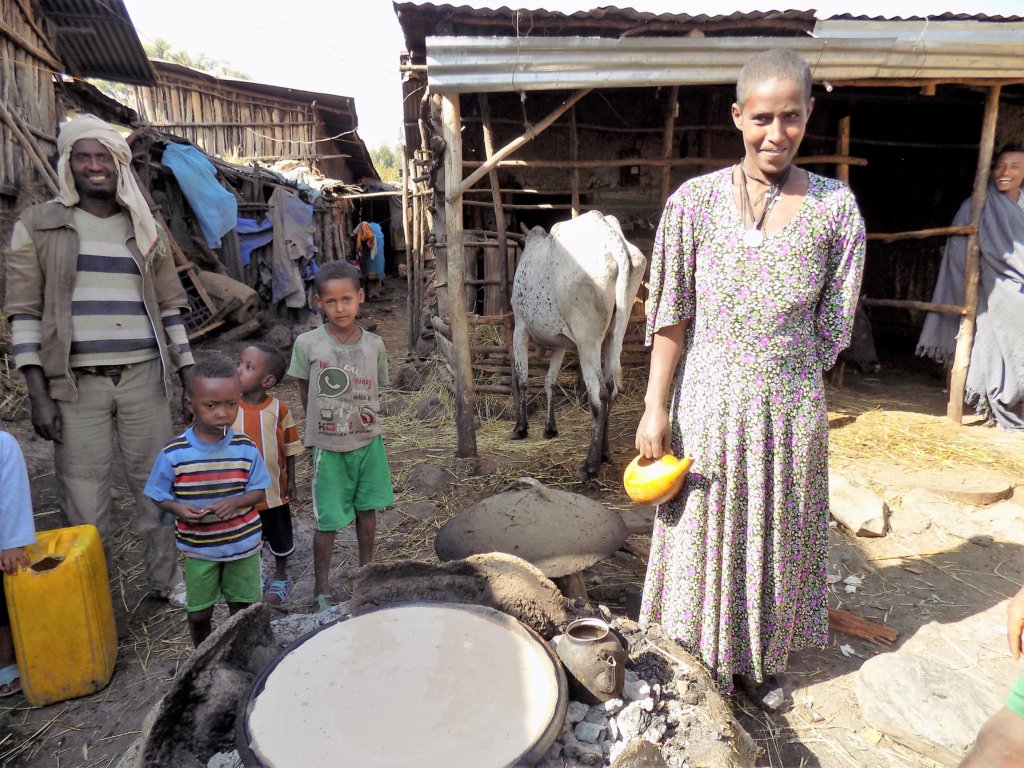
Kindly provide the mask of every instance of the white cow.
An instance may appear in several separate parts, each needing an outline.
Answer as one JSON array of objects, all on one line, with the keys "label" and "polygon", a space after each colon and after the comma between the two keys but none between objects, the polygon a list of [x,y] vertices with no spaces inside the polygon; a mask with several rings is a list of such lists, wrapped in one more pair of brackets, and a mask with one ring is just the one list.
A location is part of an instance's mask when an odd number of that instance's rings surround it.
[{"label": "white cow", "polygon": [[511,301],[515,319],[513,350],[516,385],[516,425],[511,438],[524,439],[528,433],[527,413],[528,337],[540,347],[551,349],[551,362],[545,381],[547,404],[546,438],[556,437],[552,390],[567,349],[575,344],[589,397],[592,415],[591,440],[582,475],[596,476],[602,461],[610,461],[607,429],[610,409],[621,384],[620,354],[630,312],[645,271],[646,259],[639,249],[625,239],[617,219],[592,210],[581,217],[555,224],[549,234],[540,226],[529,231],[524,251],[515,274]]}]

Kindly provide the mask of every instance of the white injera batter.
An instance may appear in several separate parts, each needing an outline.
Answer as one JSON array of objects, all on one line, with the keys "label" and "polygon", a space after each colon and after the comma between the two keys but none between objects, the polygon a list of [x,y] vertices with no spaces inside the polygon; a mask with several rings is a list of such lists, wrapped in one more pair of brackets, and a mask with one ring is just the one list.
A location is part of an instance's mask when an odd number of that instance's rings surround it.
[{"label": "white injera batter", "polygon": [[512,618],[493,610],[440,604],[401,606],[379,610],[343,621],[319,632],[286,655],[267,678],[263,691],[255,698],[248,721],[252,750],[270,768],[410,767],[483,768],[506,766],[535,744],[555,716],[558,687],[554,663],[541,644]]}]

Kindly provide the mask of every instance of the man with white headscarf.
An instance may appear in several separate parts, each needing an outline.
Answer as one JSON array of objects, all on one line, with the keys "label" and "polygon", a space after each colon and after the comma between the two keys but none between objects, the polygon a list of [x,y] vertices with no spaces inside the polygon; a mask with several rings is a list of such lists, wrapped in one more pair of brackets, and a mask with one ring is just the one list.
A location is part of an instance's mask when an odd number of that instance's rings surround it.
[{"label": "man with white headscarf", "polygon": [[15,226],[6,260],[7,273],[5,313],[11,322],[15,363],[27,381],[33,427],[42,438],[53,442],[60,505],[70,524],[95,524],[109,552],[112,531],[111,486],[115,433],[128,483],[136,502],[135,526],[144,544],[144,567],[151,596],[177,601],[178,583],[173,527],[162,524],[159,510],[142,492],[154,457],[173,433],[170,407],[173,373],[182,373],[193,361],[180,311],[189,307],[170,252],[131,172],[131,148],[113,127],[92,115],[83,115],[63,124],[58,139],[59,198],[26,209]]}]

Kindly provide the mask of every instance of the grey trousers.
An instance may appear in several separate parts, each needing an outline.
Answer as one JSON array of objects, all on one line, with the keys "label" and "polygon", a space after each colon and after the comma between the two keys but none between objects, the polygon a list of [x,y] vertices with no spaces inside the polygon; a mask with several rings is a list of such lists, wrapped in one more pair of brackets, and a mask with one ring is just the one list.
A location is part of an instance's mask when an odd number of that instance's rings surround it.
[{"label": "grey trousers", "polygon": [[135,528],[143,544],[143,565],[149,590],[165,596],[177,580],[176,566],[177,558],[173,527],[161,524],[161,512],[143,492],[154,458],[172,435],[172,422],[159,359],[126,367],[116,385],[110,377],[82,374],[77,379],[78,399],[74,401],[57,401],[62,419],[62,443],[55,443],[55,467],[62,510],[71,525],[91,524],[97,527],[108,553],[113,531],[111,490],[114,456],[114,438],[116,434],[126,478],[135,499]]}]

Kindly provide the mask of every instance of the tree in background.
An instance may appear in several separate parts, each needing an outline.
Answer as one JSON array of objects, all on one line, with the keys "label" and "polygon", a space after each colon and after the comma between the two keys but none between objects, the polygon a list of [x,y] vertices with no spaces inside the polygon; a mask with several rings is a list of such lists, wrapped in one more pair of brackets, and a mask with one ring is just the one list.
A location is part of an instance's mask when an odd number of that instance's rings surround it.
[{"label": "tree in background", "polygon": [[[193,54],[175,47],[163,38],[158,37],[152,42],[143,42],[143,48],[149,58],[172,62],[216,76],[223,76],[243,80],[252,80],[248,74],[235,69],[226,62],[212,57],[205,53]],[[90,79],[89,82],[97,87],[103,93],[121,103],[130,106],[133,102],[131,85],[106,80]]]},{"label": "tree in background", "polygon": [[397,146],[394,150],[388,142],[383,142],[379,147],[370,150],[370,156],[374,166],[383,181],[391,183],[400,182],[402,174],[402,155]]},{"label": "tree in background", "polygon": [[174,62],[190,68],[217,76],[225,76],[237,79],[247,80],[251,79],[249,75],[230,66],[228,62],[214,58],[204,53],[194,54],[176,48],[163,38],[158,37],[151,43],[143,43],[144,50],[149,58]]}]

